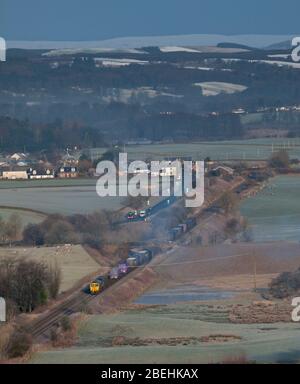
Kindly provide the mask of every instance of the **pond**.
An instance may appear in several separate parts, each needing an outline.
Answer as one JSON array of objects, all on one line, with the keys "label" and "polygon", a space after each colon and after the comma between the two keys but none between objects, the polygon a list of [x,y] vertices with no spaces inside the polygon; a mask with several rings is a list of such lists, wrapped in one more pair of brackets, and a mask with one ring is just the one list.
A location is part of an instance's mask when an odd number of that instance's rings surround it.
[{"label": "pond", "polygon": [[189,285],[182,285],[184,286],[175,287],[170,289],[166,289],[149,291],[138,298],[135,302],[136,304],[151,305],[161,305],[174,304],[178,302],[201,301],[216,300],[220,300],[229,299],[235,296],[237,292],[230,291],[226,291],[214,289],[203,286]]}]

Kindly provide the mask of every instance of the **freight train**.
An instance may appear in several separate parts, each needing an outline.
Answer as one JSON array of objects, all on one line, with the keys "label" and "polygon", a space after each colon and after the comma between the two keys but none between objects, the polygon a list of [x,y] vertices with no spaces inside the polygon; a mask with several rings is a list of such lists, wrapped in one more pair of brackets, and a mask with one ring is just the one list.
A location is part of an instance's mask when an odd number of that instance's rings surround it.
[{"label": "freight train", "polygon": [[107,286],[111,285],[115,281],[119,280],[134,269],[142,266],[149,263],[153,259],[154,254],[158,252],[158,248],[148,249],[134,248],[129,250],[127,259],[123,262],[119,263],[117,266],[112,268],[109,273],[105,276],[100,276],[94,280],[87,286],[83,290],[84,292],[92,295],[96,295],[102,292]]},{"label": "freight train", "polygon": [[[118,280],[136,268],[147,264],[151,261],[153,257],[159,250],[159,248],[152,247],[147,249],[143,248],[133,248],[128,251],[127,259],[111,269],[107,276],[100,276],[89,284],[88,286],[84,288],[84,292],[94,295],[101,293],[107,286],[113,284],[113,282]],[[168,234],[169,241],[173,242],[180,238],[183,234],[189,231],[195,227],[197,223],[195,218],[189,218],[183,223],[179,224],[171,229]]]},{"label": "freight train", "polygon": [[195,227],[197,223],[195,218],[190,218],[185,221],[185,222],[180,224],[175,227],[171,228],[171,229],[168,234],[168,238],[171,242],[175,241],[180,238],[183,234],[189,231]]}]

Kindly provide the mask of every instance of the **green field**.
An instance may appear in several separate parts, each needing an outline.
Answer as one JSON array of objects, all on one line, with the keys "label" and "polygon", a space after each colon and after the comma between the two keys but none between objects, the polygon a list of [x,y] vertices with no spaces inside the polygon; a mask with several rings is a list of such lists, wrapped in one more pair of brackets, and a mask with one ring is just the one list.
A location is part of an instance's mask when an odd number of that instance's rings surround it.
[{"label": "green field", "polygon": [[[70,180],[62,179],[55,179],[53,180],[11,181],[0,181],[0,187],[1,191],[0,200],[0,207],[2,206],[31,209],[31,210],[46,213],[60,213],[64,214],[83,213],[87,213],[105,209],[110,210],[118,210],[122,207],[123,199],[118,197],[99,198],[95,191],[96,179],[74,179]],[[148,159],[146,158],[155,159],[169,158],[179,156],[190,156],[198,160],[208,157],[218,160],[268,159],[274,151],[281,149],[288,150],[291,158],[300,158],[300,138],[297,139],[259,139],[234,141],[206,142],[190,144],[162,144],[127,146],[123,149],[128,153],[129,160]],[[100,148],[91,150],[91,153],[94,158],[98,158],[108,149]]]},{"label": "green field", "polygon": [[5,221],[9,219],[9,218],[12,214],[16,214],[20,217],[21,221],[22,228],[24,228],[27,224],[31,223],[33,224],[37,224],[41,222],[45,219],[46,215],[37,212],[33,212],[26,210],[21,209],[5,208],[0,208],[0,217]]},{"label": "green field", "polygon": [[69,215],[76,213],[81,213],[83,214],[105,209],[108,210],[119,210],[122,206],[122,202],[124,198],[116,197],[99,197],[96,192],[95,182],[90,186],[83,185],[83,186],[56,187],[52,186],[45,187],[2,189],[0,196],[0,205],[1,207],[5,206],[17,208],[23,208],[48,214],[55,213],[59,213]]},{"label": "green field", "polygon": [[[74,347],[41,352],[33,356],[32,363],[70,363],[74,364],[83,363],[108,364],[123,363],[212,363],[244,356],[247,360],[261,362],[271,362],[299,360],[300,356],[299,348],[300,330],[297,324],[254,324],[250,325],[229,323],[226,312],[208,305],[192,304],[181,304],[158,307],[152,307],[142,310],[132,310],[122,314],[92,316],[80,327],[79,338]],[[146,345],[135,346],[131,345],[115,346],[114,341],[118,336],[132,340],[144,340]],[[224,341],[206,342],[194,339],[214,335],[237,336],[241,338]],[[167,344],[172,338],[188,338],[184,341],[179,341],[173,345]]]},{"label": "green field", "polygon": [[4,189],[27,188],[34,188],[47,187],[45,188],[54,187],[61,187],[84,186],[93,186],[97,183],[95,179],[85,178],[61,179],[55,178],[57,179],[34,180],[0,180],[0,189]]},{"label": "green field", "polygon": [[[207,142],[202,142],[190,144],[163,144],[141,145],[128,145],[119,149],[128,153],[129,160],[137,160],[150,158],[159,159],[166,157],[187,156],[191,156],[196,160],[201,160],[209,156],[214,160],[239,159],[267,159],[272,155],[272,150],[285,149],[289,151],[291,157],[300,158],[300,139],[275,138],[273,139],[257,139]],[[91,150],[92,159],[97,159],[105,152],[105,148],[95,148]]]},{"label": "green field", "polygon": [[290,240],[299,242],[300,238],[300,206],[299,202],[300,188],[300,176],[278,176],[271,180],[268,187],[255,196],[243,201],[241,205],[241,212],[248,220],[251,226],[255,241],[261,242],[275,240]]}]

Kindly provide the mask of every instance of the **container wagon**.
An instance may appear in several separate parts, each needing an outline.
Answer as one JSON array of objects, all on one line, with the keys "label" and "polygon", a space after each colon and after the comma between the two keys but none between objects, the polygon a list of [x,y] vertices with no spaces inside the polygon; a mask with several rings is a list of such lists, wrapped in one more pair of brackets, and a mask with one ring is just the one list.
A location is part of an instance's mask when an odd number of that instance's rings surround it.
[{"label": "container wagon", "polygon": [[192,218],[187,219],[185,223],[187,226],[187,230],[190,230],[195,227],[197,223],[195,218],[194,217]]},{"label": "container wagon", "polygon": [[113,280],[115,279],[115,280],[119,278],[120,276],[120,272],[118,267],[114,267],[114,269],[113,267],[109,274],[109,278]]},{"label": "container wagon", "polygon": [[194,218],[190,218],[185,221],[185,222],[178,225],[170,230],[168,234],[169,241],[175,241],[183,234],[187,232],[196,226],[196,219]]},{"label": "container wagon", "polygon": [[127,263],[129,266],[140,266],[146,264],[150,262],[152,258],[152,251],[148,249],[141,249],[143,250],[135,249],[131,249],[129,252],[128,256]]},{"label": "container wagon", "polygon": [[174,241],[178,239],[182,233],[182,229],[178,227],[176,227],[172,228],[169,232],[169,239],[170,241]]},{"label": "container wagon", "polygon": [[186,233],[187,231],[187,224],[185,223],[181,224],[179,224],[178,227],[180,227],[182,229],[182,233]]},{"label": "container wagon", "polygon": [[122,275],[127,274],[129,270],[129,267],[127,263],[120,263],[118,266],[119,273]]}]

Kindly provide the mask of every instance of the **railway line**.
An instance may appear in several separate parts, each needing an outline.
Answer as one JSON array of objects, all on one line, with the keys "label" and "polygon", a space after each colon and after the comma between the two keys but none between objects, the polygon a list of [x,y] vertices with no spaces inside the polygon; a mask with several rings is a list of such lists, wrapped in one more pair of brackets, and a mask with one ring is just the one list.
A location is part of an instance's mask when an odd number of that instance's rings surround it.
[{"label": "railway line", "polygon": [[[38,318],[27,325],[26,329],[33,337],[36,340],[42,337],[46,337],[52,327],[59,326],[60,321],[66,316],[69,316],[81,310],[82,306],[90,304],[93,300],[97,300],[98,296],[89,295],[83,292],[82,288],[71,294],[73,295],[61,303],[50,309],[48,313],[40,315]],[[136,273],[138,269],[145,268],[145,266],[133,268],[123,277],[117,280],[108,280],[108,282],[103,289],[103,291],[107,290],[113,285],[122,283],[123,281],[132,277],[132,275]],[[201,217],[204,221],[209,218],[216,213],[205,210],[197,217]],[[179,245],[175,241],[170,249],[165,253],[168,255]],[[158,260],[153,259],[150,265],[160,264],[162,259],[159,256]],[[215,198],[209,205],[213,204],[219,200]],[[241,183],[235,186],[231,189],[237,189]]]},{"label": "railway line", "polygon": [[[46,335],[49,330],[54,326],[58,326],[60,322],[65,316],[69,316],[81,310],[83,305],[87,305],[92,301],[97,299],[97,296],[90,295],[85,293],[81,289],[73,293],[72,296],[65,300],[61,303],[50,309],[48,313],[40,316],[29,325],[27,325],[26,330],[36,339],[41,336]],[[107,284],[103,289],[103,291],[110,288],[114,284],[121,280],[116,281],[108,280]]]},{"label": "railway line", "polygon": [[73,297],[68,299],[51,310],[49,314],[43,315],[35,321],[29,326],[27,326],[27,331],[35,338],[41,336],[49,330],[53,326],[58,325],[64,316],[68,316],[75,312],[79,309],[82,303],[87,303],[95,297],[89,297],[80,292]]}]

